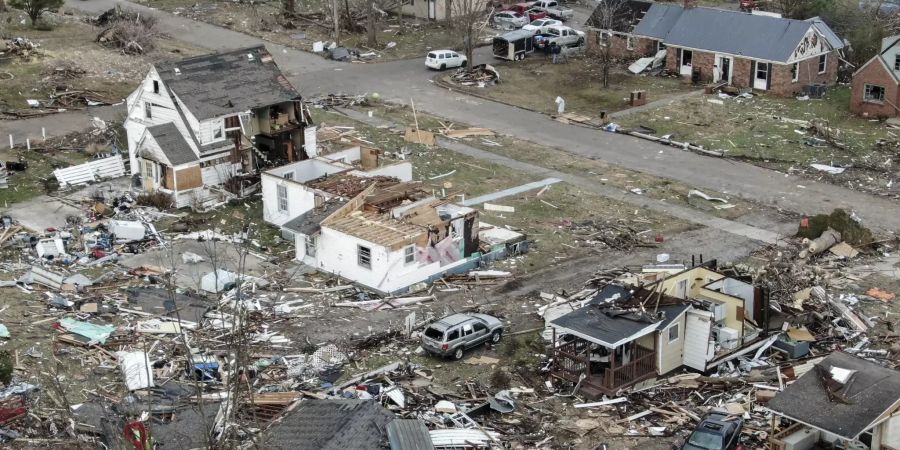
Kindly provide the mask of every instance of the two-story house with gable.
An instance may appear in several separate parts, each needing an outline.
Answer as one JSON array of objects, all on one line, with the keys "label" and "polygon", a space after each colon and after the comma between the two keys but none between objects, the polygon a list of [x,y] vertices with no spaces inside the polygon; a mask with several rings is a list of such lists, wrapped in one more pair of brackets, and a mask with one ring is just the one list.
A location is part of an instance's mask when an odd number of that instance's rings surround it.
[{"label": "two-story house with gable", "polygon": [[260,167],[306,159],[311,156],[304,147],[305,130],[314,131],[299,94],[283,74],[264,45],[153,65],[139,86],[127,99],[127,117],[124,125],[127,135],[131,172],[144,191],[170,194],[176,207],[197,206],[218,198],[236,177],[257,173]]}]

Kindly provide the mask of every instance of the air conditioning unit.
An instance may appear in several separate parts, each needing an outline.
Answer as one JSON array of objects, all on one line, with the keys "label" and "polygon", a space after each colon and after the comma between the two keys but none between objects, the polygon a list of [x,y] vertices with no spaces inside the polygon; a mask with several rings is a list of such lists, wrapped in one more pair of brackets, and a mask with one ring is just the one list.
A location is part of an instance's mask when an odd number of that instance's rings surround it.
[{"label": "air conditioning unit", "polygon": [[811,428],[803,428],[781,439],[782,447],[783,450],[808,450],[815,447],[819,439],[819,431]]},{"label": "air conditioning unit", "polygon": [[725,319],[726,315],[726,304],[708,300],[701,300],[706,310],[713,313],[713,322],[719,322]]},{"label": "air conditioning unit", "polygon": [[737,349],[740,345],[739,331],[728,327],[720,327],[717,331],[717,343],[723,348],[730,350]]}]

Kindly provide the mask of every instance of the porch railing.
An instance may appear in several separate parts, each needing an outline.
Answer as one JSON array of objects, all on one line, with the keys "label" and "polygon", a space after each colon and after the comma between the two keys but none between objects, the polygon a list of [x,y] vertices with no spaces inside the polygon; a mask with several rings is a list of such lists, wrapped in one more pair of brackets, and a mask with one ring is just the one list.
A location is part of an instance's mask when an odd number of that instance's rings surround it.
[{"label": "porch railing", "polygon": [[566,343],[555,348],[555,374],[561,378],[574,382],[579,380],[582,374],[586,374],[589,367],[589,357],[588,352],[589,342],[577,339],[571,342]]},{"label": "porch railing", "polygon": [[655,374],[656,370],[655,364],[656,360],[656,356],[655,351],[638,346],[633,350],[636,357],[636,359],[619,367],[605,369],[605,375],[603,379],[604,387],[610,390],[617,389],[635,383]]}]

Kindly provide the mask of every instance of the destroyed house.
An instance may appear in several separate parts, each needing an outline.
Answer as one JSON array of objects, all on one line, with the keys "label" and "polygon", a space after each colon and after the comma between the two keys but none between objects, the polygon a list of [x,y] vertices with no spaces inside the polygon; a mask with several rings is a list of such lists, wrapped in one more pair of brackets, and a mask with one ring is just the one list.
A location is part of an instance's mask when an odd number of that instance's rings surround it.
[{"label": "destroyed house", "polygon": [[622,389],[682,367],[704,372],[771,342],[760,338],[761,332],[752,318],[759,316],[762,303],[760,292],[750,284],[721,274],[704,265],[686,269],[682,264],[643,267],[643,272],[622,279],[625,285],[609,284],[582,307],[549,320],[548,324],[551,329],[556,376],[576,383],[584,375],[581,388],[587,395],[613,394]]},{"label": "destroyed house", "polygon": [[695,83],[709,83],[770,92],[782,96],[792,96],[805,91],[814,94],[822,91],[823,87],[836,83],[841,49],[846,45],[819,17],[802,20],[788,19],[771,15],[692,6],[689,0],[685,6],[668,3],[652,3],[646,11],[628,16],[639,20],[628,33],[629,24],[620,30],[598,30],[599,44],[605,45],[604,36],[619,34],[625,42],[625,50],[620,57],[640,57],[653,55],[665,48],[665,66],[668,71],[689,78]]},{"label": "destroyed house", "polygon": [[900,113],[900,57],[900,35],[883,38],[880,52],[859,68],[853,75],[851,86],[850,111],[865,117],[880,118],[897,117]]},{"label": "destroyed house", "polygon": [[264,45],[195,57],[173,62],[155,64],[141,83],[126,99],[127,115],[124,125],[127,135],[131,172],[144,191],[168,193],[177,207],[197,206],[234,195],[247,195],[248,184],[240,181],[249,174],[255,174],[259,168],[280,161],[296,161],[308,158],[304,145],[306,130],[310,121],[299,94],[282,73]]},{"label": "destroyed house", "polygon": [[395,418],[393,414],[381,406],[378,402],[371,400],[341,399],[303,400],[283,417],[278,419],[266,433],[261,441],[263,448],[278,450],[380,450],[385,448],[388,441],[386,428]]},{"label": "destroyed house", "polygon": [[621,59],[631,59],[655,54],[658,51],[662,50],[666,47],[660,40],[643,37],[638,37],[633,34],[635,27],[641,20],[654,3],[649,1],[639,0],[609,0],[598,4],[585,23],[585,27],[588,37],[586,41],[589,48],[597,46],[609,46],[610,56]]},{"label": "destroyed house", "polygon": [[900,449],[900,372],[843,352],[833,352],[768,401],[767,408],[793,424],[774,433],[770,438],[771,448],[780,450],[810,448]]}]

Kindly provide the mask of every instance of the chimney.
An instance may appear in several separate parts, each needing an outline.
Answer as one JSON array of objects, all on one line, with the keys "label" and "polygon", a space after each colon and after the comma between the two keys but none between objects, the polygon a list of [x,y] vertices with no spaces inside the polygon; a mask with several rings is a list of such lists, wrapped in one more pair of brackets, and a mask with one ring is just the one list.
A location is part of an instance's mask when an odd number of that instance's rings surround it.
[{"label": "chimney", "polygon": [[687,9],[696,7],[697,5],[697,0],[684,0],[683,3],[683,8]]}]

